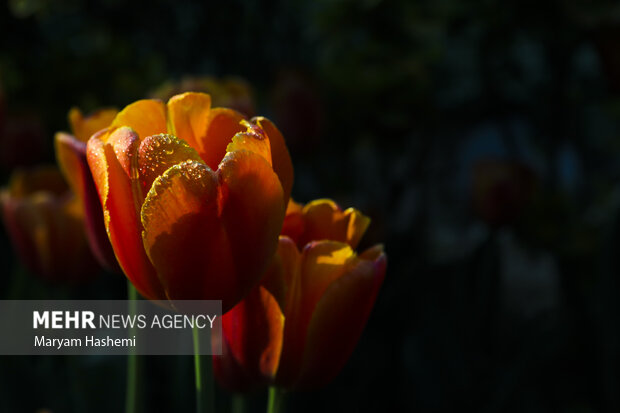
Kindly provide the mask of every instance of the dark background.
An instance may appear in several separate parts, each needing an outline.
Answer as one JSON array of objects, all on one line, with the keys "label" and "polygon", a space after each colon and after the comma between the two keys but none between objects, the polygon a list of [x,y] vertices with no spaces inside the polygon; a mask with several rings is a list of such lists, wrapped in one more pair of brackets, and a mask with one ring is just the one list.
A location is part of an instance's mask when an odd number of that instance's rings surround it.
[{"label": "dark background", "polygon": [[[320,392],[288,395],[287,411],[546,412],[620,412],[620,292],[618,255],[620,192],[620,8],[612,2],[559,1],[343,0],[189,2],[176,5],[163,1],[10,0],[0,6],[0,87],[3,91],[0,142],[0,177],[4,184],[13,168],[54,162],[53,132],[67,129],[66,112],[76,105],[87,111],[103,106],[123,107],[163,84],[189,75],[242,76],[252,85],[258,113],[274,119],[287,139],[295,167],[294,197],[302,202],[321,197],[331,197],[345,207],[354,206],[374,219],[361,248],[383,242],[388,255],[388,273],[368,325],[351,359],[336,380]],[[46,407],[55,412],[120,411],[124,405],[125,358],[1,357],[0,362],[0,412],[31,412]],[[0,298],[124,298],[124,279],[104,272],[93,282],[72,286],[40,281],[25,271],[13,253],[5,232],[0,232]],[[193,407],[193,374],[190,358],[142,358],[141,411],[191,411]],[[248,411],[264,411],[265,395],[259,392],[248,397]],[[217,402],[223,411],[229,407],[229,395],[220,389]]]}]

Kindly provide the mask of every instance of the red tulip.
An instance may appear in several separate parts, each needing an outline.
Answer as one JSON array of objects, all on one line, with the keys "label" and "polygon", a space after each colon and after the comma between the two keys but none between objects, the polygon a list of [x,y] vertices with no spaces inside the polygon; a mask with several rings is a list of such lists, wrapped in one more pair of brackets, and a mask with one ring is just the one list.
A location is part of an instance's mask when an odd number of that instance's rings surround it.
[{"label": "red tulip", "polygon": [[34,273],[48,279],[57,280],[81,280],[92,277],[97,271],[98,267],[89,249],[85,234],[82,210],[79,200],[72,194],[59,171],[52,167],[41,167],[28,171],[18,171],[13,174],[8,187],[0,191],[0,204],[3,220],[13,245],[24,264]]},{"label": "red tulip", "polygon": [[318,200],[303,206],[290,202],[276,256],[261,284],[252,290],[244,300],[223,316],[224,356],[213,356],[215,374],[220,383],[231,390],[242,391],[268,384],[294,389],[307,389],[325,385],[336,376],[352,352],[363,330],[385,275],[386,257],[380,244],[358,255],[354,250],[369,224],[369,219],[354,209],[343,211],[331,200]]},{"label": "red tulip", "polygon": [[91,137],[87,147],[87,157],[102,204],[107,232],[118,261],[127,276],[142,295],[150,299],[203,299],[222,300],[223,312],[232,308],[258,283],[274,254],[292,184],[292,165],[282,136],[272,123],[264,118],[256,118],[250,123],[239,113],[229,109],[211,108],[209,95],[198,93],[187,93],[173,97],[165,104],[157,100],[142,100],[129,105],[116,116],[109,128]]},{"label": "red tulip", "polygon": [[103,109],[95,112],[85,118],[79,109],[73,108],[69,113],[69,122],[71,126],[72,134],[58,132],[55,137],[56,157],[62,171],[69,184],[83,206],[88,240],[93,253],[101,265],[111,270],[116,271],[120,270],[107,236],[103,220],[103,214],[101,205],[93,179],[86,158],[86,142],[94,133],[108,126],[117,114],[117,109]]}]

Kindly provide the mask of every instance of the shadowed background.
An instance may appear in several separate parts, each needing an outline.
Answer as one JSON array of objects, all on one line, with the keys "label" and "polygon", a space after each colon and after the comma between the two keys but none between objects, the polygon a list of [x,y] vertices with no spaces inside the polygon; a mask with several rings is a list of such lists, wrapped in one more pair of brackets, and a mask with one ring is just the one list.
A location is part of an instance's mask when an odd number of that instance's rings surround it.
[{"label": "shadowed background", "polygon": [[[102,106],[122,106],[190,76],[241,77],[251,85],[256,113],[272,118],[285,134],[295,168],[294,198],[301,202],[328,196],[344,207],[355,206],[374,220],[359,249],[384,242],[389,262],[385,282],[362,339],[337,380],[319,392],[288,395],[288,411],[547,412],[616,412],[620,410],[620,291],[618,258],[620,191],[620,9],[611,2],[497,2],[344,0],[187,2],[173,6],[165,1],[10,0],[0,6],[0,178],[3,185],[15,168],[54,162],[53,132],[68,129],[67,112],[74,105],[87,112]],[[124,404],[125,359],[120,357],[1,357],[0,362],[0,411],[119,411]],[[38,280],[19,264],[3,227],[0,231],[0,298],[65,298],[124,299],[125,279],[104,272],[93,282],[70,286]],[[141,411],[192,411],[193,376],[190,358],[142,357]],[[247,411],[264,411],[265,395],[249,395]],[[218,406],[228,409],[228,394],[219,391]]]}]

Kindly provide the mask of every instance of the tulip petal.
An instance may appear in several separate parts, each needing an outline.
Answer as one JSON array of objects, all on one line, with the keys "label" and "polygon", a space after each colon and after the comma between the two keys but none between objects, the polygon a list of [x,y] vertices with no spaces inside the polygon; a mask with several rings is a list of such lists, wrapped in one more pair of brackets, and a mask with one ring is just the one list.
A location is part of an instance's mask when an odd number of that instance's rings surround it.
[{"label": "tulip petal", "polygon": [[55,136],[55,142],[56,158],[64,176],[72,190],[82,199],[84,195],[81,193],[83,186],[83,182],[84,177],[82,171],[83,159],[85,162],[86,143],[80,141],[73,136],[59,131]]},{"label": "tulip petal", "polygon": [[205,134],[209,120],[209,115],[211,104],[211,97],[205,93],[188,92],[174,96],[169,100],[167,105],[168,113],[168,129],[169,133],[176,136],[181,139],[185,140],[190,146],[196,149],[200,148],[199,139]]},{"label": "tulip petal", "polygon": [[353,208],[349,208],[344,211],[344,215],[349,218],[347,229],[347,233],[346,238],[347,242],[351,247],[355,249],[358,245],[371,222],[370,218],[367,217],[357,210]]},{"label": "tulip petal", "polygon": [[240,122],[245,118],[241,114],[233,110],[224,108],[213,108],[209,113],[206,132],[196,148],[205,162],[212,170],[216,170],[219,164],[225,156],[227,145],[231,142],[234,135],[246,129]]},{"label": "tulip petal", "polygon": [[237,275],[239,279],[239,289],[236,295],[237,301],[244,297],[262,276],[270,263],[277,248],[279,233],[283,223],[285,208],[282,189],[279,179],[265,159],[252,152],[242,150],[228,153],[220,165],[219,171],[223,201],[222,216],[231,245],[237,246],[231,250],[237,267]]},{"label": "tulip petal", "polygon": [[332,241],[319,241],[308,244],[303,252],[300,278],[299,283],[302,300],[300,308],[304,311],[301,315],[305,321],[309,321],[311,315],[314,307],[330,284],[343,275],[347,269],[347,266],[356,260],[356,255],[349,245],[344,243]]},{"label": "tulip petal", "polygon": [[303,205],[294,201],[291,197],[288,202],[286,213],[287,215],[291,214],[302,213],[303,209]]},{"label": "tulip petal", "polygon": [[132,128],[141,140],[149,136],[167,132],[166,113],[166,107],[162,101],[146,99],[137,101],[125,107],[122,111],[117,114],[110,127],[110,130],[120,127],[125,126]]},{"label": "tulip petal", "polygon": [[77,140],[85,143],[96,132],[109,126],[117,115],[118,111],[112,108],[101,109],[85,117],[79,108],[74,107],[69,112],[68,117],[72,132]]},{"label": "tulip petal", "polygon": [[121,127],[110,134],[106,133],[95,135],[87,142],[87,158],[100,198],[104,213],[104,221],[108,235],[118,261],[126,275],[142,295],[150,299],[160,299],[164,298],[163,292],[154,269],[144,250],[141,235],[141,224],[135,203],[126,204],[128,200],[134,200],[134,192],[132,188],[138,184],[132,181],[132,159],[135,159],[139,144],[139,139],[134,131],[126,127]]},{"label": "tulip petal", "polygon": [[231,390],[246,391],[250,388],[269,382],[275,375],[278,365],[282,343],[282,337],[284,322],[284,317],[276,300],[263,286],[257,286],[242,301],[222,316],[222,329],[227,347],[227,354],[221,358],[231,358],[232,360],[222,360],[214,359],[215,363],[222,363],[222,369],[233,368],[231,364],[242,370],[244,378],[236,381],[234,372],[220,379],[223,384]]},{"label": "tulip petal", "polygon": [[261,127],[268,137],[271,145],[271,154],[273,161],[273,168],[280,180],[283,188],[285,201],[288,202],[291,194],[294,178],[294,172],[291,158],[284,139],[281,133],[273,123],[269,119],[262,117],[256,117],[251,121]]},{"label": "tulip petal", "polygon": [[295,381],[299,374],[302,364],[302,358],[306,342],[307,329],[317,304],[330,284],[345,274],[349,266],[357,259],[355,254],[348,244],[331,241],[320,241],[308,244],[303,250],[301,260],[301,266],[297,277],[292,279],[290,284],[285,312],[286,321],[284,335],[284,341],[285,345],[282,351],[281,361],[277,376],[277,382],[286,385]]},{"label": "tulip petal", "polygon": [[247,131],[238,133],[233,137],[231,142],[226,149],[228,153],[240,150],[246,150],[257,154],[264,158],[268,162],[271,167],[272,165],[271,150],[269,140],[263,132],[258,128],[254,126],[248,125]]},{"label": "tulip petal", "polygon": [[86,143],[80,141],[71,135],[63,133],[57,133],[55,137],[56,156],[62,170],[71,187],[83,204],[85,216],[85,227],[91,249],[100,264],[113,271],[120,271],[111,245],[107,235],[103,219],[103,212],[92,175],[87,163],[86,150]]},{"label": "tulip petal", "polygon": [[170,167],[166,172],[155,180],[143,204],[141,215],[144,229],[143,234],[144,246],[150,259],[154,265],[169,298],[174,300],[193,299],[220,299],[228,305],[224,312],[231,308],[228,298],[234,292],[237,282],[234,276],[234,262],[227,233],[219,218],[220,204],[217,176],[204,164],[192,160]]},{"label": "tulip petal", "polygon": [[300,254],[293,240],[285,236],[280,236],[276,253],[273,260],[261,281],[261,285],[265,287],[275,298],[279,304],[281,308],[285,309],[287,305],[287,301],[289,294],[289,288],[292,284],[293,280],[298,277]]},{"label": "tulip petal", "polygon": [[296,242],[300,240],[303,237],[305,229],[305,225],[303,213],[303,206],[290,198],[288,204],[285,218],[281,234],[285,235]]},{"label": "tulip petal", "polygon": [[301,215],[294,210],[287,217],[282,233],[294,239],[300,247],[314,240],[331,240],[348,243],[354,249],[358,244],[370,223],[370,219],[351,207],[343,212],[336,203],[328,199],[320,199],[311,202],[304,206]]},{"label": "tulip petal", "polygon": [[333,282],[325,292],[316,306],[309,324],[301,372],[295,387],[299,389],[310,389],[325,385],[335,377],[344,365],[352,352],[365,326],[384,278],[386,267],[386,257],[379,247],[367,255],[375,260],[357,259],[348,267],[343,276]]},{"label": "tulip petal", "polygon": [[145,195],[150,189],[154,180],[172,166],[188,160],[192,160],[202,162],[202,160],[194,148],[190,147],[186,142],[181,140],[174,136],[165,134],[160,134],[147,137],[141,142],[138,154],[138,162],[140,182]]}]

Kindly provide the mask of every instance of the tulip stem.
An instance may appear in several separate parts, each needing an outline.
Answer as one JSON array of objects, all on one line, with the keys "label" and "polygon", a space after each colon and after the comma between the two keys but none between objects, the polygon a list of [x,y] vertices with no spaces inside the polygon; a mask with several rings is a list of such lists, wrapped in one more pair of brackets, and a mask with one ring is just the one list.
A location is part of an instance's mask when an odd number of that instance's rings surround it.
[{"label": "tulip stem", "polygon": [[245,400],[243,396],[235,393],[232,397],[231,406],[231,412],[234,413],[245,413],[246,411],[246,407]]},{"label": "tulip stem", "polygon": [[280,389],[274,386],[269,387],[267,410],[267,413],[279,413],[283,405],[284,397],[284,392]]},{"label": "tulip stem", "polygon": [[[136,413],[137,373],[137,357],[135,353],[135,349],[131,347],[127,360],[127,369],[126,400],[125,409],[126,413]],[[128,289],[129,311],[130,318],[136,314],[138,294],[135,288],[129,280],[127,280]],[[130,337],[134,332],[133,326],[130,330]]]},{"label": "tulip stem", "polygon": [[[202,363],[201,356],[199,336],[200,331],[196,326],[193,330],[194,359],[196,398],[196,413],[214,412],[214,397],[212,367],[210,360],[206,363]],[[204,377],[205,383],[202,382]]]}]

